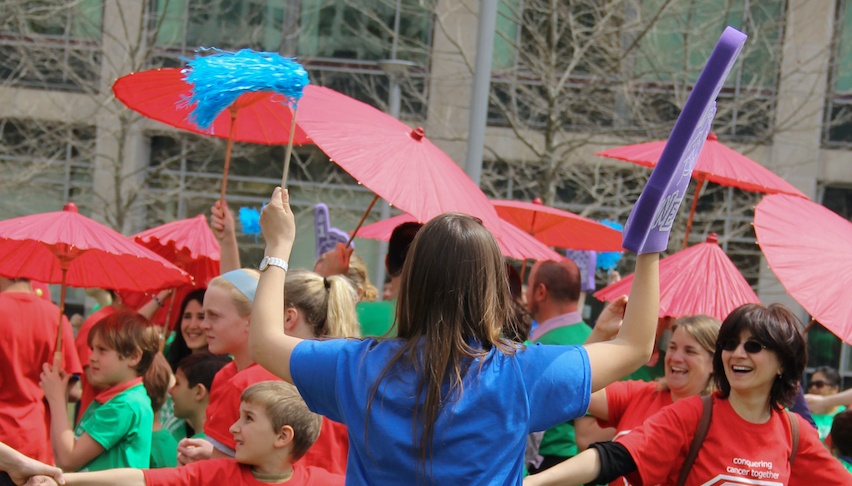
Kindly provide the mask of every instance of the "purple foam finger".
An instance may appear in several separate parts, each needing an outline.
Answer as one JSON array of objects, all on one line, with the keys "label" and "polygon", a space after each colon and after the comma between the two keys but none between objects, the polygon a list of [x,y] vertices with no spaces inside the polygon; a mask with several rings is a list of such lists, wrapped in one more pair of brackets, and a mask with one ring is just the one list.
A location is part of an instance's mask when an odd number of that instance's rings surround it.
[{"label": "purple foam finger", "polygon": [[667,248],[670,232],[697,160],[711,127],[715,112],[715,101],[748,36],[728,26],[721,36],[686,101],[657,164],[631,212],[623,232],[623,247],[638,254],[660,252]]},{"label": "purple foam finger", "polygon": [[315,247],[317,260],[323,254],[336,248],[338,242],[345,245],[349,240],[349,235],[345,232],[337,228],[331,227],[328,207],[323,203],[318,203],[315,207]]}]

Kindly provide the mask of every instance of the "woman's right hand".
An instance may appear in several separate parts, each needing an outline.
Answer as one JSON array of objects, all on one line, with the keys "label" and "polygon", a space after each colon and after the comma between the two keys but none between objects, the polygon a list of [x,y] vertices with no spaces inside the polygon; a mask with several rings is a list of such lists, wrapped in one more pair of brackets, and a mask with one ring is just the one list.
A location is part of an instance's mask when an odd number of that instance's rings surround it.
[{"label": "woman's right hand", "polygon": [[267,248],[267,255],[282,258],[288,258],[295,239],[295,217],[289,205],[289,193],[280,187],[276,187],[268,204],[263,208],[260,218],[260,224]]}]

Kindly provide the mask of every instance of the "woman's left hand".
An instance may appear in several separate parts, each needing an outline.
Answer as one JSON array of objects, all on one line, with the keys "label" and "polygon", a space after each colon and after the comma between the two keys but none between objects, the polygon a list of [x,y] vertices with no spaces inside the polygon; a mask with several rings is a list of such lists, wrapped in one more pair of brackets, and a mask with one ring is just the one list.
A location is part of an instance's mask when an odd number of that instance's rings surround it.
[{"label": "woman's left hand", "polygon": [[261,230],[266,241],[267,255],[282,258],[288,258],[295,239],[295,218],[289,204],[289,195],[287,190],[276,187],[269,202],[261,212],[260,221]]}]

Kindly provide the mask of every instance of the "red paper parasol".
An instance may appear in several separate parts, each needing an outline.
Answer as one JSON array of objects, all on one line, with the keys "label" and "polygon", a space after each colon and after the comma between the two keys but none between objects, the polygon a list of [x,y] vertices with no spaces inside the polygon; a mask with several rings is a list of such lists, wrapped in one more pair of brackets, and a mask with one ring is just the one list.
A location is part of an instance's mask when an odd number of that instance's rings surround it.
[{"label": "red paper parasol", "polygon": [[783,195],[766,196],[755,208],[754,226],[757,239],[770,267],[786,290],[813,318],[848,344],[852,344],[852,299],[848,298],[852,284],[852,224],[823,206],[804,199]]},{"label": "red paper parasol", "polygon": [[[68,202],[62,211],[38,214],[0,221],[0,252],[4,257],[0,262],[0,275],[61,284],[60,309],[60,323],[64,307],[66,285],[77,287],[96,287],[116,290],[145,291],[179,286],[188,282],[189,278],[184,272],[154,253],[117,232],[78,213],[76,205]],[[58,333],[57,349],[61,349],[61,333]]]},{"label": "red paper parasol", "polygon": [[[257,92],[243,94],[214,120],[209,132],[200,129],[188,120],[192,107],[182,105],[191,96],[192,86],[185,80],[181,68],[163,68],[129,74],[115,81],[113,91],[118,99],[128,107],[147,117],[187,131],[203,135],[209,135],[228,140],[221,195],[224,200],[232,143],[234,141],[272,145],[287,144],[290,140],[288,129],[291,125],[293,116],[282,95],[270,92]],[[297,145],[308,144],[311,139],[296,125],[292,143]],[[305,97],[310,93],[312,87],[308,86],[304,91]]]},{"label": "red paper parasol", "polygon": [[[159,308],[151,320],[154,322],[170,324],[178,321],[179,305],[175,307],[174,302],[180,303],[186,294],[196,288],[206,288],[208,281],[219,275],[220,247],[203,214],[192,218],[174,221],[140,232],[133,237],[136,242],[154,252],[183,270],[191,277],[191,283],[176,290],[169,299],[169,305]],[[122,294],[122,301],[131,307],[139,308],[151,299],[146,294]]]},{"label": "red paper parasol", "polygon": [[[716,235],[711,234],[706,241],[662,259],[660,263],[660,308],[659,317],[679,317],[700,314],[704,314],[723,320],[732,310],[746,303],[759,303],[759,299],[735,266],[720,247]],[[622,295],[628,295],[632,284],[633,276],[631,275],[596,292],[593,295],[600,300],[612,300]]]},{"label": "red paper parasol", "polygon": [[320,149],[359,182],[390,203],[421,221],[427,221],[444,212],[459,212],[477,216],[494,235],[502,233],[500,219],[482,191],[452,159],[426,138],[422,128],[413,129],[387,114],[371,106],[327,88],[316,87],[308,91],[299,103],[299,125]]},{"label": "red paper parasol", "polygon": [[509,200],[493,200],[492,203],[501,219],[510,223],[548,246],[578,250],[591,250],[601,252],[622,252],[622,233],[617,230],[592,220],[567,211],[543,205],[540,198],[536,198],[532,203]]},{"label": "red paper parasol", "polygon": [[[716,134],[711,132],[703,146],[692,174],[697,183],[689,215],[683,247],[685,249],[700,191],[705,180],[727,186],[754,192],[773,194],[777,193],[794,195],[803,198],[807,196],[780,177],[756,162],[726,146],[718,141]],[[596,155],[622,160],[653,168],[659,159],[666,145],[666,141],[653,142],[629,145],[598,152]]]},{"label": "red paper parasol", "polygon": [[[507,222],[502,222],[503,233],[495,238],[502,254],[507,257],[518,260],[549,260],[562,261],[566,258]],[[407,222],[417,222],[418,220],[411,215],[403,214],[362,227],[358,232],[357,236],[368,239],[383,241],[388,241],[394,228],[400,224]]]},{"label": "red paper parasol", "polygon": [[[272,145],[283,145],[289,142],[288,131],[292,117],[291,111],[286,104],[282,103],[282,96],[268,92],[244,94],[232,105],[234,110],[227,110],[219,115],[212,124],[209,132],[200,129],[188,119],[192,107],[180,107],[181,102],[191,96],[191,85],[184,80],[184,76],[179,68],[164,68],[128,74],[116,80],[113,86],[113,91],[118,99],[128,107],[149,118],[183,130],[202,135],[213,136],[227,140],[230,132],[232,111],[235,117],[233,141]],[[297,125],[294,141],[296,145],[307,144],[311,141]],[[311,88],[306,86],[305,95],[307,96]]]}]

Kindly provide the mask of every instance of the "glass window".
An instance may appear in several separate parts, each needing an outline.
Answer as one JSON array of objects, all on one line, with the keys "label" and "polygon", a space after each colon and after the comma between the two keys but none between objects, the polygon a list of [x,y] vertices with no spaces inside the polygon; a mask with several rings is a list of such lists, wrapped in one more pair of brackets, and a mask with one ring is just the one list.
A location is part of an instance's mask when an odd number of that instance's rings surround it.
[{"label": "glass window", "polygon": [[840,0],[838,5],[834,39],[835,48],[834,52],[826,106],[826,110],[824,126],[824,144],[830,146],[852,146],[852,1],[846,0]]},{"label": "glass window", "polygon": [[391,49],[396,8],[398,2],[400,11],[399,33],[396,58],[412,61],[422,66],[426,65],[431,35],[432,1],[414,0],[363,0],[357,2],[350,0],[301,0],[299,55],[308,57],[377,60],[391,58]]},{"label": "glass window", "polygon": [[202,47],[215,47],[227,50],[246,48],[264,51],[277,51],[281,48],[284,7],[280,1],[266,0],[196,0],[188,2],[184,0],[156,0],[152,15],[155,44],[161,46],[179,47],[183,45],[193,48]]},{"label": "glass window", "polygon": [[95,149],[95,131],[93,127],[79,126],[34,120],[2,119],[0,123],[0,169],[5,175],[0,182],[0,220],[23,215],[60,210],[67,201],[74,201],[84,213],[91,203],[92,171]]},{"label": "glass window", "polygon": [[775,89],[784,21],[784,0],[711,0],[704,2],[682,2],[621,0],[557,3],[539,0],[501,0],[493,60],[494,70],[489,123],[498,126],[522,125],[541,128],[547,120],[557,120],[557,126],[570,130],[602,129],[636,134],[638,130],[650,137],[661,137],[668,133],[716,41],[726,25],[731,25],[751,35],[720,96],[716,130],[731,137],[758,139],[768,136],[775,104]]}]

